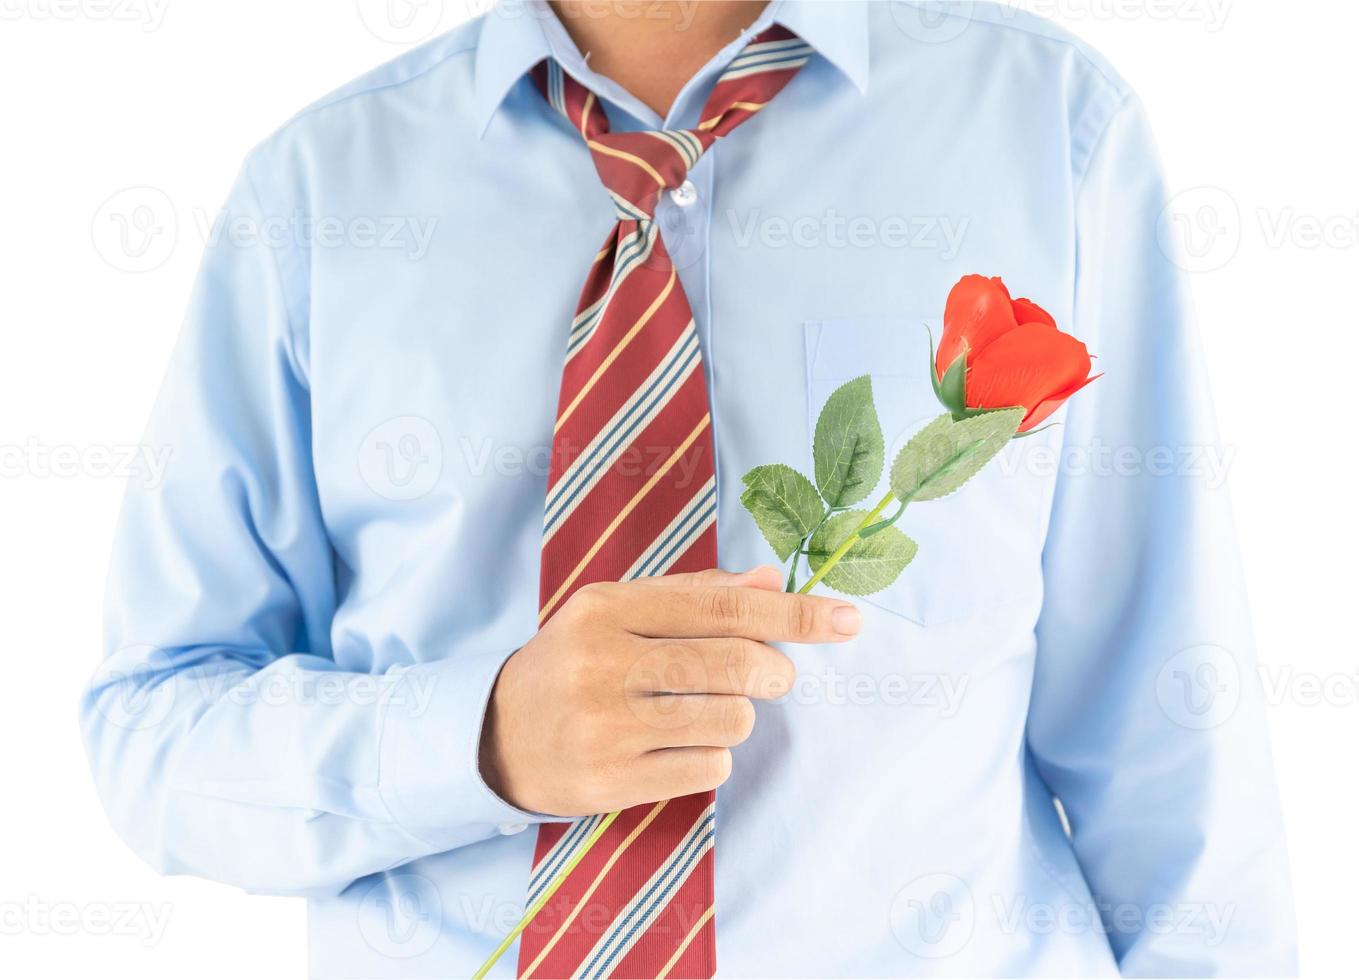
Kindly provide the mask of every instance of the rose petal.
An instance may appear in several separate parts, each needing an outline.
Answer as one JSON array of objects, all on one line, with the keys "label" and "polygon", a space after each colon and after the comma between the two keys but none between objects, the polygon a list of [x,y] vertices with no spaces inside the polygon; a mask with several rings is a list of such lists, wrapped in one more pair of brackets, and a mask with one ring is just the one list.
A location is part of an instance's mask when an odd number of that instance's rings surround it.
[{"label": "rose petal", "polygon": [[966,405],[971,408],[997,408],[1024,406],[1031,414],[1050,399],[1067,397],[1087,381],[1091,366],[1091,358],[1085,345],[1073,337],[1042,323],[1031,323],[1019,326],[994,341],[971,361],[966,384]]},{"label": "rose petal", "polygon": [[1022,325],[1030,323],[1044,323],[1056,329],[1056,320],[1044,309],[1026,298],[1021,298],[1013,301],[1013,311],[1018,324]]},{"label": "rose petal", "polygon": [[969,352],[969,362],[996,339],[1017,326],[1009,293],[999,278],[990,279],[976,274],[963,278],[951,291],[946,304],[943,333],[937,353],[935,367],[940,378],[965,347]]},{"label": "rose petal", "polygon": [[1103,375],[1094,375],[1060,393],[1045,400],[1030,411],[1021,424],[1018,431],[1022,433],[1030,431],[1042,423],[1056,411],[1073,395]]}]

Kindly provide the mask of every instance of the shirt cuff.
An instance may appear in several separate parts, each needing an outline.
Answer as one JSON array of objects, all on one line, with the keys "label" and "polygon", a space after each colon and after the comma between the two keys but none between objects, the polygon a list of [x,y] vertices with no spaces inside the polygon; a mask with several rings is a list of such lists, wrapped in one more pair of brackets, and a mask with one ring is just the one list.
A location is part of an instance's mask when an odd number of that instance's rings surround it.
[{"label": "shirt cuff", "polygon": [[386,675],[391,684],[379,718],[379,793],[396,822],[408,833],[440,852],[501,835],[518,834],[534,824],[560,819],[521,810],[498,797],[483,780],[479,768],[480,741],[487,705],[500,670],[511,654],[500,650],[396,668]]}]

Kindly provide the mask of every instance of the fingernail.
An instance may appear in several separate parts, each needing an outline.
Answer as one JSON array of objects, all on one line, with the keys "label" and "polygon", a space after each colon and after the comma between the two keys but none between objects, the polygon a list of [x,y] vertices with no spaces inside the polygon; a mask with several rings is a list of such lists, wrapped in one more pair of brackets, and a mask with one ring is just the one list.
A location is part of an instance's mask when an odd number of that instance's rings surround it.
[{"label": "fingernail", "polygon": [[831,618],[832,626],[839,635],[846,636],[854,636],[861,630],[861,615],[858,609],[851,605],[842,605],[837,607],[832,611]]}]

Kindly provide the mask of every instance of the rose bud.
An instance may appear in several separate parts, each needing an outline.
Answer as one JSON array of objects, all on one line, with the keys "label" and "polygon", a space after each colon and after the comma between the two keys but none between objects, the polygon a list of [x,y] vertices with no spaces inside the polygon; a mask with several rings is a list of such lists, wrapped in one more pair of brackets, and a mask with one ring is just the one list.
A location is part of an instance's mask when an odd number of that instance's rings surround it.
[{"label": "rose bud", "polygon": [[989,410],[1022,407],[1028,410],[1018,432],[1029,432],[1056,411],[1067,399],[1098,377],[1090,375],[1092,359],[1084,343],[1058,329],[1052,316],[1028,299],[1013,300],[1001,279],[972,275],[964,277],[951,291],[946,304],[943,333],[930,370],[936,394],[957,420]]}]

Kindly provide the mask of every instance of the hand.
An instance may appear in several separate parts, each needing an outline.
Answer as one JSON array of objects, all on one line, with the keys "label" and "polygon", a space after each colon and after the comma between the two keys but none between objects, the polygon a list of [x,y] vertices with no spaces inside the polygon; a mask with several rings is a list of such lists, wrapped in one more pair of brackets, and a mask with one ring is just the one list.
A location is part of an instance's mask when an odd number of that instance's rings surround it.
[{"label": "hand", "polygon": [[839,599],[784,594],[778,570],[762,568],[741,575],[718,571],[588,586],[577,591],[536,636],[505,663],[491,697],[479,755],[483,779],[504,799],[522,809],[565,817],[602,813],[714,789],[728,779],[732,764],[730,748],[749,738],[756,720],[751,698],[770,699],[788,694],[795,678],[794,665],[769,642],[840,643],[858,634],[860,619],[857,608]]}]

